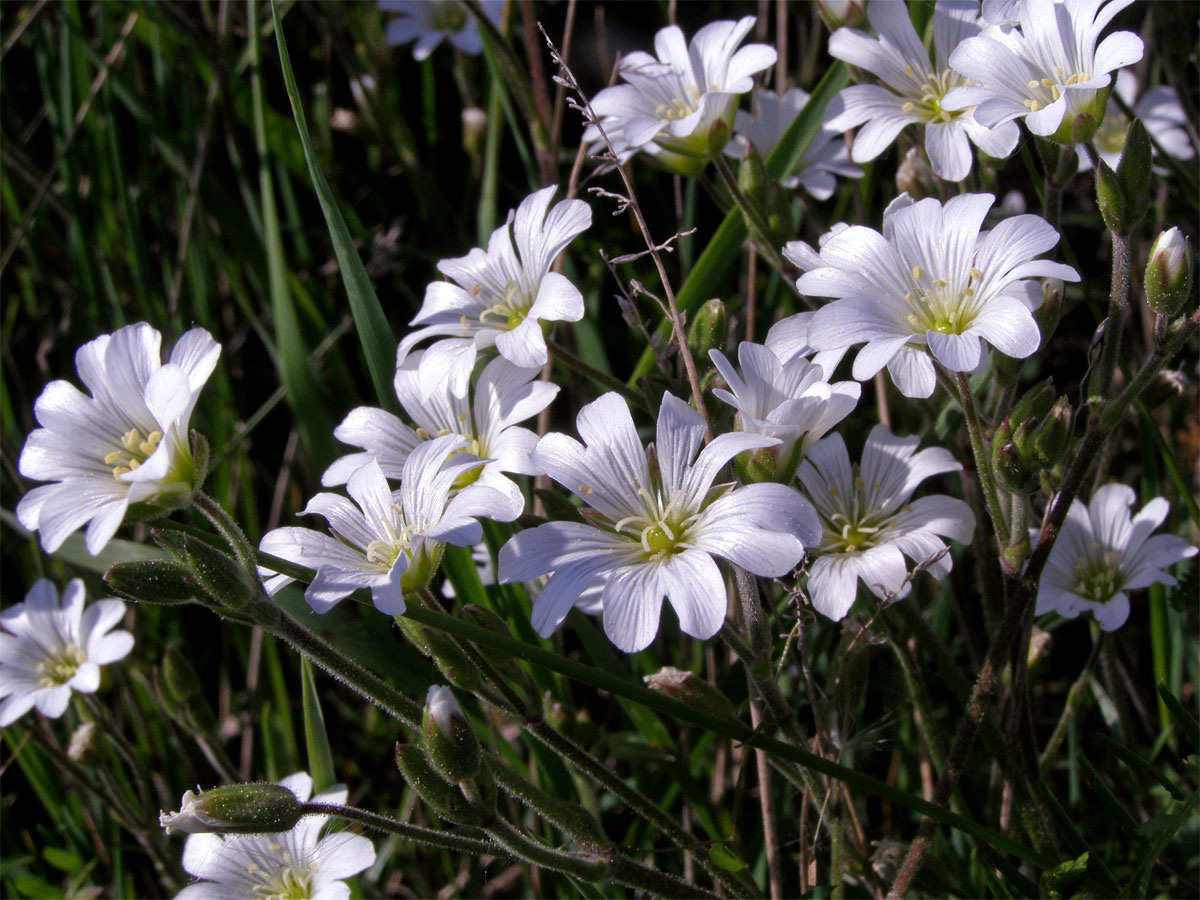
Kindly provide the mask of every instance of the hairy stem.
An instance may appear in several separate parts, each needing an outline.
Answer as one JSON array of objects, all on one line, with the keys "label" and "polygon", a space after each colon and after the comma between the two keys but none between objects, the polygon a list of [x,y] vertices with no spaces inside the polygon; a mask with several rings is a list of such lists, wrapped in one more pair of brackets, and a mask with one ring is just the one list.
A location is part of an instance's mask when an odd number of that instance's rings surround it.
[{"label": "hairy stem", "polygon": [[1009,541],[1009,527],[1000,503],[998,490],[991,468],[990,462],[975,401],[966,374],[959,372],[954,374],[958,395],[967,421],[969,437],[979,479],[988,513],[1001,546],[1006,546]]},{"label": "hairy stem", "polygon": [[1107,398],[1118,363],[1128,299],[1131,262],[1131,251],[1128,235],[1114,230],[1111,234],[1112,252],[1112,275],[1109,307],[1105,327],[1100,361],[1090,380],[1088,398],[1090,404],[1098,404]]},{"label": "hairy stem", "polygon": [[302,815],[320,815],[338,818],[401,837],[429,847],[482,855],[505,855],[505,849],[496,843],[400,822],[394,819],[362,809],[342,805],[310,802],[301,805]]}]

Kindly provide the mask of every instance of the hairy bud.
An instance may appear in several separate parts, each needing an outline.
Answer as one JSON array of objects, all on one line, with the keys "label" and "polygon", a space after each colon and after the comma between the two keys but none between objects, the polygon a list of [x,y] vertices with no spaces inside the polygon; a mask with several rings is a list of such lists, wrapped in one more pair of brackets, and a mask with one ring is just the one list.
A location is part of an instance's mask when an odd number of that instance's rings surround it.
[{"label": "hairy bud", "polygon": [[397,743],[395,750],[396,763],[406,781],[430,808],[439,816],[449,821],[465,825],[478,825],[483,819],[485,810],[470,803],[457,787],[445,781],[430,764],[423,750],[418,745]]},{"label": "hairy bud", "polygon": [[694,358],[699,361],[708,359],[709,351],[715,349],[720,350],[724,347],[727,330],[727,315],[725,305],[720,299],[713,298],[706,302],[695,314],[690,325],[688,335],[688,344]]},{"label": "hairy bud", "polygon": [[160,824],[168,835],[178,831],[190,833],[267,833],[287,831],[294,827],[302,815],[302,806],[296,795],[286,787],[271,783],[249,783],[216,788],[197,794],[190,790],[183,795],[180,811],[172,813],[160,812]]},{"label": "hairy bud", "polygon": [[1113,232],[1124,233],[1130,224],[1130,214],[1129,203],[1120,180],[1104,160],[1100,158],[1096,170],[1096,194],[1098,207],[1106,227]]},{"label": "hairy bud", "polygon": [[144,560],[117,564],[106,571],[103,577],[112,592],[120,597],[134,602],[158,605],[175,605],[192,602],[197,591],[190,570],[174,562],[166,560]]},{"label": "hairy bud", "polygon": [[260,586],[254,577],[233,557],[190,535],[185,535],[183,543],[188,564],[195,579],[207,594],[223,606],[236,609],[249,603],[260,592]]},{"label": "hairy bud", "polygon": [[478,739],[449,688],[440,686],[431,686],[428,691],[423,717],[424,748],[431,766],[448,782],[457,783],[474,778],[479,773],[481,752]]},{"label": "hairy bud", "polygon": [[733,704],[718,688],[689,671],[685,671],[672,667],[664,667],[659,672],[642,678],[649,688],[666,696],[686,703],[711,714],[723,717],[731,716],[733,712]]},{"label": "hairy bud", "polygon": [[1117,167],[1116,174],[1123,191],[1128,210],[1127,228],[1131,227],[1143,218],[1149,205],[1152,168],[1152,148],[1145,127],[1139,119],[1135,119],[1129,124],[1121,157]]},{"label": "hairy bud", "polygon": [[1175,314],[1187,300],[1191,285],[1192,258],[1187,242],[1177,227],[1173,227],[1158,236],[1152,246],[1144,275],[1144,287],[1148,304],[1156,314],[1167,316]]}]

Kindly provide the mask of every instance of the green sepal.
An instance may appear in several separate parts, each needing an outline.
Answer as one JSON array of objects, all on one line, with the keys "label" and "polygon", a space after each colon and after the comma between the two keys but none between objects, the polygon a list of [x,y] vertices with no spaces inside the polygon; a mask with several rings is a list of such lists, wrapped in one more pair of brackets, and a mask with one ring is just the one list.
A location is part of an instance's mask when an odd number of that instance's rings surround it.
[{"label": "green sepal", "polygon": [[160,816],[160,822],[168,832],[244,834],[277,833],[291,830],[302,817],[302,805],[296,795],[285,786],[272,783],[249,783],[218,787],[198,794],[186,791],[179,812]]},{"label": "green sepal", "polygon": [[190,535],[184,535],[183,542],[188,564],[197,582],[209,596],[222,605],[232,609],[242,608],[256,597],[261,589],[260,585],[240,563],[231,556]]},{"label": "green sepal", "polygon": [[715,298],[709,300],[695,313],[689,326],[688,339],[689,348],[697,362],[705,366],[709,365],[709,351],[713,349],[720,350],[724,348],[727,331],[727,316],[725,304],[719,299]]},{"label": "green sepal", "polygon": [[1140,119],[1134,119],[1128,127],[1120,160],[1117,167],[1116,175],[1121,185],[1127,205],[1126,227],[1130,228],[1143,218],[1149,205],[1152,168],[1152,149],[1146,129]]},{"label": "green sepal", "polygon": [[110,590],[119,597],[138,603],[146,603],[154,605],[178,605],[194,602],[197,588],[190,570],[171,560],[141,560],[116,564],[106,571],[103,577]]},{"label": "green sepal", "polygon": [[422,749],[418,745],[397,743],[395,750],[396,763],[403,777],[427,805],[440,817],[454,823],[464,825],[479,825],[485,820],[485,812],[480,806],[470,803],[456,786],[445,781],[431,766]]},{"label": "green sepal", "polygon": [[1105,225],[1110,231],[1124,233],[1129,225],[1130,215],[1130,204],[1120,180],[1104,160],[1100,158],[1096,170],[1096,194],[1098,207]]}]

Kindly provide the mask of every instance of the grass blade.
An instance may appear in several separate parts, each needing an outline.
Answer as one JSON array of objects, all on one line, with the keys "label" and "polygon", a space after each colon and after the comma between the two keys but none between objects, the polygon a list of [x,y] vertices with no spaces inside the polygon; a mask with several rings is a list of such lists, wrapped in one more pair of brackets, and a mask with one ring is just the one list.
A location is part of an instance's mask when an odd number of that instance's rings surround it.
[{"label": "grass blade", "polygon": [[309,770],[312,776],[314,793],[318,793],[337,783],[330,744],[315,684],[313,669],[308,659],[301,657],[301,678],[304,728]]}]

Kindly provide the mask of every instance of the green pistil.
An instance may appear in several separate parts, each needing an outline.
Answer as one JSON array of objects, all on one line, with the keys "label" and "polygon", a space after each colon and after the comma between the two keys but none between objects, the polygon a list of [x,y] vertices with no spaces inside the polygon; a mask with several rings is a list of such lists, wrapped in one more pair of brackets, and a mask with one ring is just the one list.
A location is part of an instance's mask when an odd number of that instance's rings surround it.
[{"label": "green pistil", "polygon": [[1107,603],[1124,586],[1126,579],[1119,566],[1119,554],[1113,550],[1098,556],[1084,556],[1078,563],[1075,570],[1076,592],[1081,596],[1097,604]]},{"label": "green pistil", "polygon": [[74,644],[66,644],[56,655],[47,657],[40,663],[38,671],[39,683],[44,687],[57,687],[67,683],[73,678],[80,665],[87,660],[81,649]]}]

